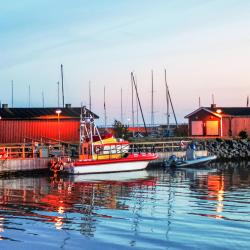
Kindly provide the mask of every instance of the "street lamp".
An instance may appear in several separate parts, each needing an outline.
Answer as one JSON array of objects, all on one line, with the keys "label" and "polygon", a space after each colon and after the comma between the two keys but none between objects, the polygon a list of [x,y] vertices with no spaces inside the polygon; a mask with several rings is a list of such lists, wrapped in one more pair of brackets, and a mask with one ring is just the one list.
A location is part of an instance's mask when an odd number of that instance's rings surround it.
[{"label": "street lamp", "polygon": [[59,108],[57,111],[56,109],[56,113],[58,118],[58,134],[59,148],[60,146],[60,115],[62,112]]}]

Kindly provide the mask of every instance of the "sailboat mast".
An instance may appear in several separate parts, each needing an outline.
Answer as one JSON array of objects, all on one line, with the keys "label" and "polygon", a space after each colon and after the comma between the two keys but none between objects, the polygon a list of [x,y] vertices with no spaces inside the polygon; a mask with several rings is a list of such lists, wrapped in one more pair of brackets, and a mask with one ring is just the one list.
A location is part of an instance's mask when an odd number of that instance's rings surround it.
[{"label": "sailboat mast", "polygon": [[104,88],[104,116],[105,130],[107,127],[107,120],[106,107],[106,98],[105,89],[105,85]]},{"label": "sailboat mast", "polygon": [[123,96],[122,87],[121,90],[121,122],[123,125]]},{"label": "sailboat mast", "polygon": [[176,125],[177,128],[178,126],[177,120],[173,105],[171,97],[168,86],[166,78],[166,68],[165,70],[165,79],[166,89],[167,93],[166,91],[167,103],[167,115],[168,119],[167,120],[168,130],[170,126],[169,121],[169,116],[170,118],[169,111],[169,102],[171,106],[171,107],[174,117]]},{"label": "sailboat mast", "polygon": [[154,84],[153,73],[153,69],[151,72],[151,86],[152,84],[151,89],[151,125],[153,128],[154,124],[154,93],[153,95],[154,91]]},{"label": "sailboat mast", "polygon": [[142,118],[144,125],[146,136],[148,135],[147,129],[143,113],[139,97],[137,87],[137,85],[135,81],[133,73],[131,71],[131,75],[133,83],[135,88],[137,99],[140,109],[142,117]]},{"label": "sailboat mast", "polygon": [[166,69],[164,70],[165,74],[164,73],[165,77],[165,81],[166,91],[166,95],[167,109],[167,128],[169,132],[169,124],[170,126],[169,121],[169,115],[170,117],[169,112],[169,93],[167,81],[166,76]]},{"label": "sailboat mast", "polygon": [[44,106],[44,92],[42,90],[42,106],[44,109],[45,104]]},{"label": "sailboat mast", "polygon": [[11,81],[11,85],[12,99],[12,109],[14,106],[13,107],[14,104],[14,89],[13,80]]},{"label": "sailboat mast", "polygon": [[60,103],[60,98],[59,100],[60,96],[60,89],[59,91],[60,86],[60,82],[58,80],[57,85],[57,106],[59,109]]},{"label": "sailboat mast", "polygon": [[134,93],[133,78],[133,74],[131,71],[131,90],[132,94],[131,92],[132,101],[131,106],[132,104],[132,125],[133,131],[132,129],[133,133],[133,138],[134,136],[134,129],[135,125],[134,116]]},{"label": "sailboat mast", "polygon": [[61,74],[62,88],[62,106],[64,109],[64,83],[63,70],[63,66],[61,63]]},{"label": "sailboat mast", "polygon": [[92,104],[91,101],[92,103],[91,96],[91,83],[89,80],[89,109],[91,112],[92,108]]},{"label": "sailboat mast", "polygon": [[29,104],[28,105],[30,109],[31,103],[31,93],[30,86],[29,84],[28,91],[28,96]]}]

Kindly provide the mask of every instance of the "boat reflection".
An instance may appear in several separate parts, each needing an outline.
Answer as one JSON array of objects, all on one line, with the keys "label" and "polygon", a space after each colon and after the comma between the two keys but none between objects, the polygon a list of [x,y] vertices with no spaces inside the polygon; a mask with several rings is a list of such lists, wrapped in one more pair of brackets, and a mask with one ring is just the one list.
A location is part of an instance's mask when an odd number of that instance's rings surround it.
[{"label": "boat reflection", "polygon": [[119,201],[119,197],[124,197],[129,199],[134,189],[147,188],[151,188],[155,186],[156,182],[156,178],[149,176],[146,170],[143,171],[100,175],[93,175],[75,176],[59,178],[51,178],[47,177],[31,178],[0,179],[0,210],[1,214],[0,229],[1,234],[8,223],[8,219],[9,215],[16,217],[29,217],[29,219],[46,223],[54,223],[56,229],[61,230],[63,227],[69,229],[74,226],[73,220],[75,221],[74,215],[77,214],[82,216],[77,220],[80,224],[80,228],[81,233],[87,236],[93,236],[96,226],[96,221],[98,217],[107,218],[113,217],[99,211],[103,209],[112,209],[129,210],[129,205]]}]

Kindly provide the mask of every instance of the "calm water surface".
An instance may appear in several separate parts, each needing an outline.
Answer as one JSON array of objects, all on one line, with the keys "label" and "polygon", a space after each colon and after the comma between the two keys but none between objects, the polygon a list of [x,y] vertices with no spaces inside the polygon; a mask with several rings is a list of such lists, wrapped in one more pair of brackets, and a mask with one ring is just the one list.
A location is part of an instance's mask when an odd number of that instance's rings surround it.
[{"label": "calm water surface", "polygon": [[0,178],[0,249],[126,249],[249,249],[250,239],[250,165],[242,163],[229,164],[217,165],[202,169],[168,170],[159,167],[145,171],[126,173],[84,176],[78,176],[74,178],[30,177]]}]

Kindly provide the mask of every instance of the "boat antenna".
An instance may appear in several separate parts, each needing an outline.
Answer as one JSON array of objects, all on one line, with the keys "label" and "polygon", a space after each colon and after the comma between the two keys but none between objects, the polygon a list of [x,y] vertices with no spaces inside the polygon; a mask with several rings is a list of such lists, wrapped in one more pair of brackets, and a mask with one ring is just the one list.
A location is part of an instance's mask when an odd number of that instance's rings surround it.
[{"label": "boat antenna", "polygon": [[[166,77],[166,68],[165,71],[165,81],[167,92],[167,99],[170,103],[171,107],[174,117],[176,125],[177,128],[178,126],[177,120],[173,105],[170,93],[167,82]],[[168,106],[168,111],[167,109],[168,113],[168,130],[169,128],[169,103]]]},{"label": "boat antenna", "polygon": [[134,85],[136,93],[137,98],[141,113],[142,118],[144,125],[146,136],[148,136],[147,128],[146,125],[142,109],[138,93],[137,85],[135,81],[135,79],[132,71],[131,74],[132,81]]},{"label": "boat antenna", "polygon": [[199,96],[199,107],[201,107],[201,98]]},{"label": "boat antenna", "polygon": [[212,94],[212,104],[216,103],[214,101],[214,94]]},{"label": "boat antenna", "polygon": [[133,74],[131,71],[131,94],[132,100],[131,98],[132,104],[131,102],[132,114],[132,134],[134,138],[134,129],[135,125],[134,116],[134,93],[133,78]]},{"label": "boat antenna", "polygon": [[63,66],[61,63],[61,74],[62,88],[62,105],[64,109],[64,83],[63,70]]},{"label": "boat antenna", "polygon": [[247,102],[246,107],[249,107],[249,96],[247,96]]}]

